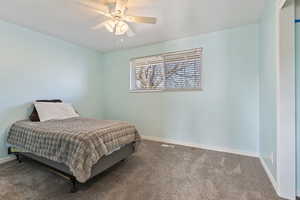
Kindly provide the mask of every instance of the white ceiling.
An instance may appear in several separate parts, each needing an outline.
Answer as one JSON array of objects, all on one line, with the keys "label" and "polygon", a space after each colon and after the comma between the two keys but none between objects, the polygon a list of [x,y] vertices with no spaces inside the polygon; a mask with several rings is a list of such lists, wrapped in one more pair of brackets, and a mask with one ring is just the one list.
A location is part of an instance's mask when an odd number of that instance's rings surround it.
[{"label": "white ceiling", "polygon": [[[95,30],[89,29],[93,26],[105,20],[104,17],[86,8],[81,6],[74,0],[7,0],[1,2],[0,11],[0,19],[27,27],[33,30],[48,34],[74,43],[99,50],[104,52],[121,48],[125,48],[139,46],[193,35],[221,30],[246,24],[256,23],[261,16],[265,0],[129,0],[127,13],[132,15],[153,16],[158,18],[158,23],[155,25],[135,24],[131,25],[138,35],[131,38],[114,36],[105,29]],[[109,0],[90,0],[96,2]],[[121,37],[125,40],[123,42],[119,41]]]}]

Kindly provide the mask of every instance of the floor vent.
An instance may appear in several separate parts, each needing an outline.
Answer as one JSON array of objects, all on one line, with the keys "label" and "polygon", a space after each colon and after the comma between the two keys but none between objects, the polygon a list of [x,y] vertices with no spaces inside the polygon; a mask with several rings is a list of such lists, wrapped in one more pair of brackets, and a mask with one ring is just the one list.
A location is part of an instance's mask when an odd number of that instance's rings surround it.
[{"label": "floor vent", "polygon": [[175,148],[175,145],[165,144],[161,144],[161,147],[168,148]]}]

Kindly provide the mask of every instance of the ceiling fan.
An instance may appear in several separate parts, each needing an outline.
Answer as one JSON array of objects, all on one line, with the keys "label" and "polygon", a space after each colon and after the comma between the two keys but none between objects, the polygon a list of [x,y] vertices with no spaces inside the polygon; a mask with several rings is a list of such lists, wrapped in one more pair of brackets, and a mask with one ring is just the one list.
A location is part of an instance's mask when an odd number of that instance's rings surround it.
[{"label": "ceiling fan", "polygon": [[156,18],[152,17],[135,16],[127,15],[126,12],[128,8],[127,7],[128,0],[115,0],[115,2],[106,4],[93,3],[89,1],[89,2],[85,0],[86,1],[79,1],[80,4],[83,5],[108,18],[107,20],[91,28],[94,29],[99,29],[104,27],[110,32],[116,35],[122,35],[127,34],[128,37],[131,37],[135,35],[135,33],[132,29],[128,23],[128,22],[137,23],[156,24],[157,20]]}]

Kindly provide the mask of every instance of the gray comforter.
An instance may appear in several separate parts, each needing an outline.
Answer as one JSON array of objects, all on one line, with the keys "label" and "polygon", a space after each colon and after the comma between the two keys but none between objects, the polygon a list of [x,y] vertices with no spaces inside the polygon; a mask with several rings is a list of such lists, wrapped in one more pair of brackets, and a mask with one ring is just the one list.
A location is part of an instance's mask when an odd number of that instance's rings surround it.
[{"label": "gray comforter", "polygon": [[64,120],[52,120],[44,122],[19,121],[13,124],[9,132],[7,142],[11,145],[20,148],[24,150],[54,161],[66,164],[79,182],[84,182],[88,180],[91,175],[92,166],[102,157],[118,148],[135,141],[137,146],[140,140],[140,137],[134,125],[132,125],[125,122],[117,121],[98,120],[78,117]]}]

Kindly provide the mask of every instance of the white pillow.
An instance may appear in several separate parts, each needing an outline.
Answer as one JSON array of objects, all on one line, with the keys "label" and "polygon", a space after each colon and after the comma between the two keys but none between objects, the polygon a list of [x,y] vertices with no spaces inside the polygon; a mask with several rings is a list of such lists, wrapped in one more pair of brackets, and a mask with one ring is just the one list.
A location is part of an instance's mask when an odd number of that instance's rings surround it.
[{"label": "white pillow", "polygon": [[74,117],[79,117],[79,116],[76,112],[71,104],[63,103],[59,103],[39,102],[35,102],[34,105],[36,109],[39,116],[40,121],[42,122],[53,119],[66,119]]}]

